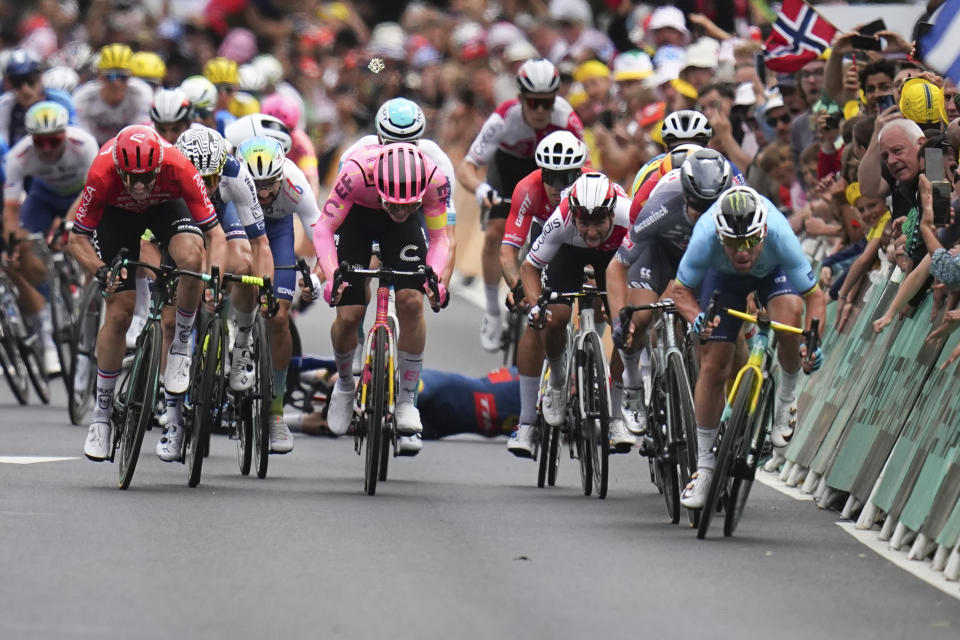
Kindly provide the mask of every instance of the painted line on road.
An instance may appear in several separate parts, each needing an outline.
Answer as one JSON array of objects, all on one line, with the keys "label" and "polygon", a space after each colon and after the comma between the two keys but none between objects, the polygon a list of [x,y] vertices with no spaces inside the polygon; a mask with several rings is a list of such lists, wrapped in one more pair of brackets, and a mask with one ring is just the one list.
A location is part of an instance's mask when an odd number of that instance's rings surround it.
[{"label": "painted line on road", "polygon": [[23,465],[50,462],[66,461],[71,460],[77,460],[81,458],[77,457],[52,457],[30,456],[0,456],[0,463],[13,464],[19,464]]},{"label": "painted line on road", "polygon": [[[839,521],[835,524],[850,534],[857,540],[882,557],[901,569],[950,596],[960,600],[960,590],[955,583],[948,582],[943,573],[934,571],[931,562],[908,560],[909,544],[906,551],[899,552],[890,549],[887,543],[878,539],[876,530],[860,530],[855,528],[855,522]],[[813,496],[802,492],[797,487],[790,487],[781,482],[776,474],[760,471],[754,478],[762,484],[798,501],[813,502]]]},{"label": "painted line on road", "polygon": [[854,522],[840,521],[835,524],[847,532],[857,540],[885,559],[898,567],[955,599],[960,600],[960,588],[957,583],[949,583],[942,572],[933,571],[931,562],[927,560],[915,561],[908,558],[909,545],[905,545],[907,551],[893,551],[886,542],[879,540],[876,530],[865,530],[857,529]]}]

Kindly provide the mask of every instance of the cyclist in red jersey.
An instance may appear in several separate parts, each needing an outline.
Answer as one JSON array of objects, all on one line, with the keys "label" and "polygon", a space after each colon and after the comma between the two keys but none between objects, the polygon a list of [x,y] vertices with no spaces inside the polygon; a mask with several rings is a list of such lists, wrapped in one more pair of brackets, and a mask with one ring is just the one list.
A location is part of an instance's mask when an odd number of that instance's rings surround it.
[{"label": "cyclist in red jersey", "polygon": [[[209,243],[211,264],[222,264],[226,241],[201,177],[190,161],[148,126],[134,125],[125,128],[101,148],[88,173],[69,240],[69,249],[87,272],[109,287],[104,322],[97,339],[98,376],[96,404],[84,451],[89,459],[99,461],[109,457],[112,444],[110,419],[113,405],[113,393],[124,353],[125,337],[135,302],[133,277],[106,284],[110,261],[125,247],[131,260],[139,258],[140,236],[148,227],[152,230],[180,268],[198,271],[203,269],[205,254],[204,239]],[[183,394],[188,387],[191,358],[189,342],[202,289],[200,281],[184,277],[178,284],[176,332],[166,356],[165,389],[168,394]],[[164,436],[167,440],[166,451],[178,451],[182,430],[172,428]],[[176,458],[160,456],[168,461]]]},{"label": "cyclist in red jersey", "polygon": [[[560,204],[562,191],[572,185],[578,177],[589,170],[585,165],[588,159],[588,151],[585,144],[569,131],[557,131],[544,138],[539,144],[535,153],[535,159],[539,168],[520,181],[512,193],[510,213],[507,220],[500,252],[500,259],[505,280],[511,289],[507,301],[508,307],[519,303],[521,310],[526,311],[533,302],[524,298],[520,274],[520,255],[522,246],[528,242],[532,245],[539,236],[543,224]],[[520,417],[518,426],[536,424],[536,408],[540,371],[545,355],[543,344],[537,331],[524,331],[517,346],[517,360],[520,394]],[[532,457],[533,452],[528,443],[511,437],[507,449],[519,457]]]}]

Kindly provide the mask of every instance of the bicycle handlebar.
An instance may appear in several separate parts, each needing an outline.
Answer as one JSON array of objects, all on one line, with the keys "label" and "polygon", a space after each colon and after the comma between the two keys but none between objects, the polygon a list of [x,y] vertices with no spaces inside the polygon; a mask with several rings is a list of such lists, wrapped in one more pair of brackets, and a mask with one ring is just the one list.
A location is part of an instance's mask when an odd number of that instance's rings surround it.
[{"label": "bicycle handlebar", "polygon": [[303,281],[303,288],[307,290],[310,294],[312,300],[318,298],[317,293],[314,289],[310,275],[310,269],[305,259],[300,257],[295,265],[287,265],[275,266],[274,270],[297,270]]},{"label": "bicycle handlebar", "polygon": [[422,265],[416,271],[402,270],[396,270],[383,267],[376,269],[357,267],[342,260],[338,268],[334,273],[332,290],[336,293],[346,281],[346,276],[357,275],[382,279],[385,275],[389,278],[402,277],[408,277],[421,278],[430,289],[436,304],[431,302],[431,307],[436,313],[445,305],[441,304],[439,288],[439,280],[431,265]]},{"label": "bicycle handlebar", "polygon": [[631,315],[637,311],[655,310],[672,311],[678,310],[675,303],[672,299],[666,298],[658,302],[642,305],[627,305],[621,308],[619,315],[620,324],[626,324],[629,320]]},{"label": "bicycle handlebar", "polygon": [[[719,291],[714,291],[711,296],[709,303],[705,312],[704,313],[704,322],[709,323],[717,314],[719,303]],[[703,345],[707,343],[707,338],[701,333],[699,340],[700,344]]]},{"label": "bicycle handlebar", "polygon": [[[819,318],[813,318],[811,322],[811,328],[808,330],[770,320],[767,321],[770,327],[776,331],[800,335],[805,337],[808,354],[812,354],[819,346]],[[756,315],[750,314],[727,308],[722,310],[732,316],[745,320],[761,324]]]}]

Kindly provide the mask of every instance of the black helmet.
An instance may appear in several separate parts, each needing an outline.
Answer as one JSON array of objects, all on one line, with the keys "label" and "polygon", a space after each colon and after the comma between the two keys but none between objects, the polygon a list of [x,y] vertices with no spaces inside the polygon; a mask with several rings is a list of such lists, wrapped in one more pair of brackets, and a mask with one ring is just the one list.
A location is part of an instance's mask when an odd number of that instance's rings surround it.
[{"label": "black helmet", "polygon": [[701,149],[688,156],[680,168],[683,192],[688,206],[702,213],[719,198],[721,194],[731,186],[732,178],[730,165],[723,155],[713,149]]}]

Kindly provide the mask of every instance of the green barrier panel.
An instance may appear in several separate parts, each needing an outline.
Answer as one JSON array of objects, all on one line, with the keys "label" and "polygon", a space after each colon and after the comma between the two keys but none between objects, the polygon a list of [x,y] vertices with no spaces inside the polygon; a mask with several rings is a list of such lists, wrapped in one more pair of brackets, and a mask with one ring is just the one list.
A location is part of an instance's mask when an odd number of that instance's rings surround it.
[{"label": "green barrier panel", "polygon": [[[921,387],[935,362],[940,345],[930,345],[923,342],[930,328],[928,317],[932,304],[932,297],[928,295],[913,319],[899,323],[902,327],[887,349],[883,349],[885,356],[873,384],[867,385],[854,414],[852,423],[845,430],[835,462],[826,480],[829,487],[850,493],[862,502],[866,501],[898,437],[906,419],[915,403]],[[879,348],[879,343],[873,343],[873,348]]]},{"label": "green barrier panel", "polygon": [[[957,543],[960,538],[960,500],[956,500],[951,513],[946,520],[939,535],[934,540],[939,544],[948,548],[953,548]],[[952,475],[955,481],[960,482],[960,462],[953,464],[949,473],[948,477]]]},{"label": "green barrier panel", "polygon": [[[823,368],[811,377],[810,384],[798,397],[798,427],[795,435],[785,454],[787,459],[803,467],[809,467],[831,425],[846,392],[846,381],[854,378],[850,374],[855,370],[856,358],[846,357],[860,317],[869,314],[860,309],[855,312],[859,314],[853,328],[840,334],[833,329],[836,313],[836,304],[830,304],[827,308],[827,330],[824,337],[825,364]],[[863,308],[873,309],[880,297],[882,287],[872,287],[867,293]]]},{"label": "green barrier panel", "polygon": [[[943,426],[949,401],[956,394],[951,387],[953,375],[936,367],[928,377],[905,424],[902,432],[891,453],[885,469],[872,498],[872,502],[889,516],[898,519],[915,532],[922,523],[933,500],[939,482],[946,470],[942,456],[934,453]],[[913,526],[904,521],[903,513],[905,506],[921,476],[923,485],[933,489],[926,494],[926,500],[916,500],[910,519]],[[951,341],[950,351],[957,341],[955,336]],[[926,511],[922,507],[923,502],[927,502]],[[939,318],[931,327],[939,325]],[[941,362],[947,358],[943,355]]]}]

